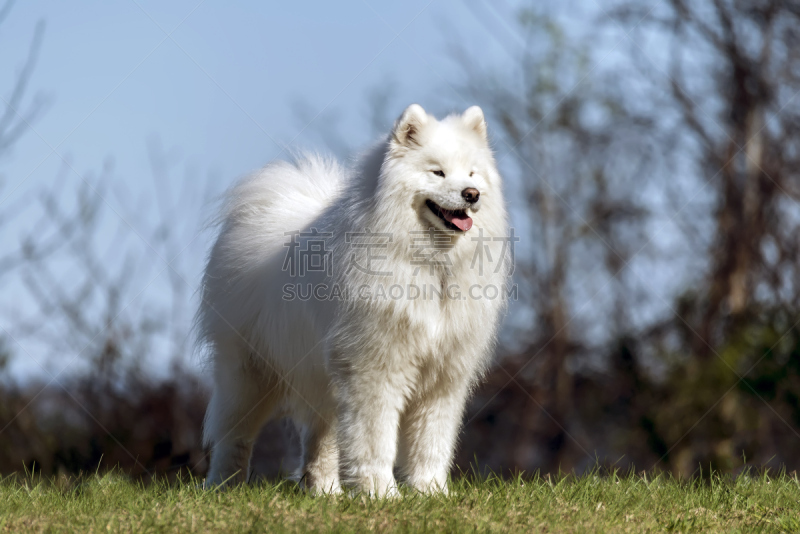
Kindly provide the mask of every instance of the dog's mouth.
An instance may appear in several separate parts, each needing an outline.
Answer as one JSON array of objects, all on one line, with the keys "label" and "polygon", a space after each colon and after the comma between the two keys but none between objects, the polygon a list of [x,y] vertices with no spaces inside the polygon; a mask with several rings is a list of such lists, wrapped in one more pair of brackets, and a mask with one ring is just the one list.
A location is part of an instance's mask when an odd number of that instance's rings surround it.
[{"label": "dog's mouth", "polygon": [[438,217],[442,220],[444,225],[449,229],[462,232],[466,232],[472,227],[473,221],[467,214],[465,210],[449,210],[443,208],[428,198],[425,203],[428,208]]}]

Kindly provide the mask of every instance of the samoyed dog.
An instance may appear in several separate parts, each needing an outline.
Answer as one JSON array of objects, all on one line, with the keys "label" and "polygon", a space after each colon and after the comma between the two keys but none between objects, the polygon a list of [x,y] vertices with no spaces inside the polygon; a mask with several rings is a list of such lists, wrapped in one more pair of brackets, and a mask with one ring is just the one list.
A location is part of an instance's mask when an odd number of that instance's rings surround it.
[{"label": "samoyed dog", "polygon": [[397,494],[397,479],[423,492],[444,491],[466,400],[490,360],[506,298],[511,259],[506,211],[499,174],[488,141],[484,115],[477,105],[439,121],[415,104],[406,109],[387,136],[348,169],[322,156],[301,157],[292,163],[272,163],[234,187],[227,197],[218,236],[207,263],[198,318],[199,339],[208,349],[215,385],[204,423],[204,442],[212,448],[207,484],[223,484],[247,480],[252,446],[261,426],[271,417],[289,416],[299,429],[303,446],[299,480],[313,492],[339,492],[343,486],[377,496]]}]

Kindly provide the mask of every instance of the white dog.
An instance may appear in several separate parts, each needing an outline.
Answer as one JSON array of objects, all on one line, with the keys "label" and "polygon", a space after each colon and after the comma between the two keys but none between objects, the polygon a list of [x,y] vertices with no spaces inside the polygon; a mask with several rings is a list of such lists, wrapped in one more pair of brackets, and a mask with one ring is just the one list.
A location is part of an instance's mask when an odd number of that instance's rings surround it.
[{"label": "white dog", "polygon": [[302,481],[315,492],[339,492],[342,483],[374,495],[396,494],[395,467],[402,480],[420,491],[444,491],[466,398],[490,359],[507,293],[507,280],[512,257],[500,177],[488,143],[483,112],[476,106],[438,121],[416,104],[406,108],[390,135],[367,153],[351,171],[317,155],[269,165],[231,190],[222,218],[220,234],[209,256],[198,320],[201,341],[207,345],[213,362],[214,392],[205,418],[204,441],[213,448],[207,481],[213,485],[247,479],[252,445],[261,426],[272,416],[287,415],[299,426],[303,447]]}]

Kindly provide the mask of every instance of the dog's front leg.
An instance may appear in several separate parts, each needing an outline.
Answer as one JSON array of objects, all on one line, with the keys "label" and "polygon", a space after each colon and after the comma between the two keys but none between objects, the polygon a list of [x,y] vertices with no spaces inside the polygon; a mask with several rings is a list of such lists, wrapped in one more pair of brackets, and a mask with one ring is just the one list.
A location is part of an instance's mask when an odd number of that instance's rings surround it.
[{"label": "dog's front leg", "polygon": [[452,460],[454,449],[468,390],[467,384],[443,384],[411,400],[401,421],[400,436],[401,449],[398,460],[400,471],[408,484],[419,491],[426,493],[442,492],[447,493],[447,479]]},{"label": "dog's front leg", "polygon": [[396,456],[399,416],[403,406],[403,385],[401,377],[387,377],[384,370],[380,373],[361,372],[339,381],[339,422],[338,433],[340,448],[342,478],[345,483],[371,495],[380,497],[397,495],[397,488],[393,473],[393,466]]}]

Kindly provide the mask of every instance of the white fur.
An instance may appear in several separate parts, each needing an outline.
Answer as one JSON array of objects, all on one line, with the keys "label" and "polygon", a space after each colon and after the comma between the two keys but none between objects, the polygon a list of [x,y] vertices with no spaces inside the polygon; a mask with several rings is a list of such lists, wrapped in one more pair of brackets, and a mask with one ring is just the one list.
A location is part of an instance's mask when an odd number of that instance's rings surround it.
[{"label": "white fur", "polygon": [[[304,446],[302,478],[316,492],[339,492],[341,482],[377,496],[396,493],[394,468],[410,486],[423,491],[444,491],[466,398],[491,357],[504,299],[472,298],[469,289],[476,284],[506,289],[509,251],[502,241],[472,242],[481,230],[486,237],[506,237],[507,220],[500,179],[488,142],[482,112],[477,106],[439,121],[414,104],[398,120],[391,134],[367,153],[353,169],[344,169],[333,161],[316,156],[271,164],[232,189],[222,217],[220,235],[209,256],[198,319],[200,338],[211,351],[215,386],[205,420],[204,441],[213,447],[208,481],[214,484],[246,479],[253,442],[264,421],[275,415],[289,415],[300,428]],[[332,231],[327,243],[333,264],[332,277],[317,271],[307,273],[301,283],[338,285],[355,293],[365,286],[376,296],[381,286],[456,287],[462,298],[423,298],[291,299],[284,299],[284,284],[299,282],[282,268],[288,251],[286,231]],[[448,209],[467,209],[475,224],[467,233],[457,233],[445,250],[449,261],[439,258],[433,267],[415,265],[413,242],[426,228],[447,229],[425,204],[427,198]],[[392,241],[383,249],[373,252],[347,244],[346,232],[392,232]],[[369,253],[386,257],[371,266],[392,275],[378,276],[350,268],[353,259],[369,267]],[[473,262],[477,245],[486,246],[494,262],[480,271]],[[480,201],[471,207],[460,195],[467,186],[480,190]],[[447,177],[434,176],[432,170],[442,170]]]}]

